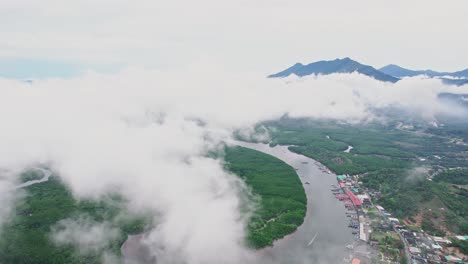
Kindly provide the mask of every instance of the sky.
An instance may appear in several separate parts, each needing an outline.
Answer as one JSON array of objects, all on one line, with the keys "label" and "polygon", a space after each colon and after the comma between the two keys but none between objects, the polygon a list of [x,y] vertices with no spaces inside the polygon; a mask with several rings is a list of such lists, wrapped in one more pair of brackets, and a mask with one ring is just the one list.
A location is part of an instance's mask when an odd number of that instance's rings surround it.
[{"label": "sky", "polygon": [[189,1],[143,1],[109,0],[94,1],[18,0],[14,1],[2,0],[0,4],[0,76],[17,78],[41,78],[53,76],[67,77],[88,71],[111,72],[130,66],[164,69],[179,68],[207,61],[221,65],[231,71],[250,71],[265,75],[279,71],[297,62],[306,63],[321,60],[349,57],[378,68],[391,63],[414,69],[431,69],[443,71],[453,71],[467,68],[468,53],[462,52],[468,45],[468,18],[466,14],[468,2],[464,0],[439,1],[431,0],[395,1],[373,0],[339,1],[274,0],[245,1],[221,1],[211,0]]}]

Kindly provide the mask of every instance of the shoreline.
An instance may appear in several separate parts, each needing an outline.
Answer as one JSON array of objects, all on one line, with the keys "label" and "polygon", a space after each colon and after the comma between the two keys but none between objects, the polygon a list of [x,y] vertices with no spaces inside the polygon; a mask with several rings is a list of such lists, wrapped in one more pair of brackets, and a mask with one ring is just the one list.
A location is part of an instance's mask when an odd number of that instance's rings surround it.
[{"label": "shoreline", "polygon": [[[267,144],[232,141],[229,145],[236,145],[256,150],[275,157],[283,161],[295,169],[306,193],[307,202],[306,215],[302,224],[297,230],[273,242],[272,246],[256,250],[259,258],[259,263],[302,263],[306,262],[318,264],[341,263],[350,256],[345,246],[353,243],[355,239],[348,227],[348,219],[345,214],[346,210],[342,203],[330,192],[330,184],[336,184],[336,175],[320,162],[300,154],[288,150],[288,146],[279,146],[271,147]],[[142,239],[145,234],[137,234],[128,238],[121,246],[121,250],[125,263],[131,263],[135,258],[130,252],[139,252],[138,242],[134,243],[135,237]]]}]

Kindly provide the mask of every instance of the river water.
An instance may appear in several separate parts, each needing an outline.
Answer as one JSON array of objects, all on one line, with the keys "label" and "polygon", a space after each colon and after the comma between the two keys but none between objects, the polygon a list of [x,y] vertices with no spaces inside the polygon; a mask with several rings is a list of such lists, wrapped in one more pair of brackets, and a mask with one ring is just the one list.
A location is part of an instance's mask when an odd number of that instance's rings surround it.
[{"label": "river water", "polygon": [[22,188],[36,184],[48,181],[50,176],[52,175],[52,172],[48,170],[41,168],[35,168],[33,169],[38,170],[42,172],[43,176],[42,178],[37,180],[33,180],[27,181],[23,183],[16,186],[15,185],[15,189],[19,189]]},{"label": "river water", "polygon": [[[286,146],[271,147],[266,144],[261,144],[241,142],[234,142],[233,144],[242,146],[260,151],[281,159],[295,169],[303,184],[307,197],[307,212],[303,223],[296,232],[274,242],[274,246],[257,251],[262,264],[278,263],[291,264],[336,264],[343,263],[345,258],[350,258],[346,246],[353,243],[354,238],[348,226],[349,220],[345,214],[346,210],[343,203],[337,200],[331,190],[331,184],[337,184],[336,175],[327,173],[324,166],[312,159],[290,152]],[[129,236],[129,238],[122,246],[122,254],[128,257],[138,255],[142,256],[136,252],[141,252],[141,248],[138,244],[141,236]],[[139,260],[138,263],[151,263]],[[127,263],[135,263],[130,261],[127,257]]]},{"label": "river water", "polygon": [[293,263],[334,264],[343,263],[343,259],[350,257],[346,249],[346,245],[353,243],[354,239],[350,229],[348,228],[349,218],[346,218],[344,204],[336,199],[330,189],[332,184],[337,184],[336,175],[326,173],[323,166],[314,160],[301,155],[290,152],[286,146],[282,146],[270,147],[266,144],[259,144],[240,142],[236,142],[236,144],[263,152],[269,154],[278,158],[295,168],[303,184],[307,197],[307,211],[304,223],[300,226],[296,232],[286,237],[275,242],[273,246],[259,251],[266,263]]}]

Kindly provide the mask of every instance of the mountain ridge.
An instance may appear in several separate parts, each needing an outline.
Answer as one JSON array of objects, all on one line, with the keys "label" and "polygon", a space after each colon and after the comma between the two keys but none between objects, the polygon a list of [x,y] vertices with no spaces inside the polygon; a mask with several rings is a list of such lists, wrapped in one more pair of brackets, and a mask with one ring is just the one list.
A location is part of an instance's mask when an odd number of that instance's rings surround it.
[{"label": "mountain ridge", "polygon": [[455,85],[460,86],[468,84],[468,69],[452,72],[440,72],[429,69],[423,70],[413,70],[401,67],[395,64],[389,64],[381,68],[377,69],[369,65],[362,64],[348,57],[346,57],[341,59],[316,61],[308,64],[296,63],[292,66],[284,70],[267,76],[269,78],[282,78],[287,77],[293,74],[302,77],[310,75],[326,75],[336,73],[352,73],[357,72],[380,81],[394,83],[398,82],[401,78],[422,75],[439,79],[444,83],[450,85]]},{"label": "mountain ridge", "polygon": [[326,75],[334,73],[350,73],[357,72],[368,76],[381,81],[395,83],[400,79],[386,74],[378,70],[371,66],[362,64],[347,57],[342,59],[337,59],[328,61],[324,60],[311,63],[304,65],[301,63],[297,63],[283,71],[273,74],[268,76],[268,78],[282,78],[294,74],[301,77],[314,74],[317,75]]},{"label": "mountain ridge", "polygon": [[378,70],[389,75],[399,78],[407,77],[411,77],[419,75],[426,75],[430,77],[443,77],[445,76],[457,78],[468,78],[468,69],[466,69],[454,72],[440,72],[428,69],[426,70],[415,70],[404,68],[395,64],[390,64],[378,69]]}]

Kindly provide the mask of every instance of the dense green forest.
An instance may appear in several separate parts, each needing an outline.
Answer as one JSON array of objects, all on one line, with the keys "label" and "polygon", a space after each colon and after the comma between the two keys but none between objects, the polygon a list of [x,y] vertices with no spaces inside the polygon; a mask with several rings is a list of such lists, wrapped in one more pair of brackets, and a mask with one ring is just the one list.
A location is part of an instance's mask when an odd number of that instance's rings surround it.
[{"label": "dense green forest", "polygon": [[[49,181],[33,185],[26,188],[27,196],[16,204],[15,214],[10,222],[2,228],[2,233],[0,239],[0,263],[36,264],[73,263],[101,263],[101,252],[79,254],[77,250],[71,246],[55,244],[50,237],[52,228],[61,220],[69,218],[74,219],[85,217],[97,222],[105,221],[112,224],[113,228],[120,230],[117,238],[104,249],[120,257],[120,246],[129,234],[142,232],[149,223],[149,218],[141,216],[131,216],[125,213],[123,200],[117,196],[110,196],[99,202],[89,201],[76,201],[58,177],[51,177]],[[27,172],[20,177],[24,180],[37,179],[37,175],[33,172]]]},{"label": "dense green forest", "polygon": [[282,161],[274,157],[255,150],[242,147],[231,147],[225,149],[225,158],[227,168],[244,179],[246,183],[250,186],[254,194],[259,196],[260,202],[257,212],[252,219],[248,228],[248,241],[253,248],[259,248],[272,245],[273,241],[293,232],[302,224],[305,216],[307,202],[305,192],[301,182],[297,174],[293,168]]},{"label": "dense green forest", "polygon": [[422,228],[426,231],[435,235],[445,235],[439,225],[430,220],[444,217],[445,225],[452,231],[456,233],[463,234],[468,233],[468,190],[454,186],[445,182],[438,182],[430,181],[425,178],[410,171],[401,169],[384,169],[364,174],[361,178],[361,180],[365,186],[382,192],[383,197],[377,202],[399,218],[413,217],[420,212],[424,211],[423,217]]},{"label": "dense green forest", "polygon": [[[467,170],[453,169],[448,168],[468,167],[468,146],[459,139],[465,137],[464,126],[459,129],[443,127],[436,128],[422,124],[416,124],[405,130],[396,122],[383,123],[352,124],[323,120],[281,118],[283,119],[263,123],[257,126],[257,131],[263,133],[267,132],[271,137],[270,145],[288,145],[291,151],[307,156],[319,161],[338,174],[360,174],[365,187],[381,192],[380,204],[400,218],[411,217],[425,210],[431,213],[424,213],[423,226],[436,234],[442,234],[443,230],[437,227],[442,224],[451,231],[457,233],[468,233],[468,201],[467,190],[457,185],[467,185]],[[345,152],[349,145],[354,147],[349,153]],[[430,175],[435,175],[433,181],[427,180]]]},{"label": "dense green forest", "polygon": [[[102,251],[110,252],[119,258],[121,257],[120,247],[129,234],[143,233],[151,224],[151,217],[142,215],[132,216],[125,211],[125,201],[118,195],[110,195],[98,201],[83,200],[77,201],[58,176],[52,176],[48,181],[23,188],[27,195],[15,204],[15,212],[12,218],[2,229],[0,240],[0,263],[37,264],[52,263],[102,263]],[[294,169],[280,160],[269,155],[254,150],[238,147],[225,149],[226,167],[242,177],[251,188],[254,194],[260,198],[257,212],[252,219],[248,228],[248,241],[253,248],[261,248],[272,244],[274,240],[282,237],[296,230],[298,226],[302,224],[306,210],[306,196],[302,185]],[[80,252],[70,245],[60,245],[54,242],[51,236],[52,231],[62,219],[79,219],[84,217],[96,223],[106,222],[119,231],[117,237],[101,250],[90,252]],[[23,182],[42,178],[42,173],[33,170],[23,173],[20,178]]]},{"label": "dense green forest", "polygon": [[439,174],[438,174],[434,177],[434,181],[441,182],[445,182],[460,185],[468,185],[468,170],[466,169],[461,170],[457,169],[453,170],[447,170]]}]

